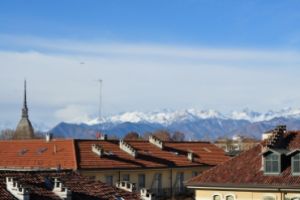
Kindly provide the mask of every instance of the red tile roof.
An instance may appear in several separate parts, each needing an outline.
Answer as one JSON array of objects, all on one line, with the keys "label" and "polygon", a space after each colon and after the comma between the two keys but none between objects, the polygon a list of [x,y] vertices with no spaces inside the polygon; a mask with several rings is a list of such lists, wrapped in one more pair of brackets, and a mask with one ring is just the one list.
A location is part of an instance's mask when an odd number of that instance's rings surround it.
[{"label": "red tile roof", "polygon": [[[236,187],[249,186],[280,187],[299,187],[300,181],[300,176],[293,176],[291,173],[291,169],[290,165],[284,169],[280,175],[275,175],[271,176],[265,175],[262,169],[262,151],[265,145],[265,142],[262,143],[232,159],[222,164],[204,172],[204,173],[188,181],[187,184],[189,186],[220,186],[224,187],[229,186],[238,186]],[[284,137],[285,146],[290,152],[294,149],[300,149],[300,132],[288,132]]]},{"label": "red tile roof", "polygon": [[[79,169],[101,169],[124,168],[154,168],[177,167],[197,166],[206,165],[217,165],[229,159],[224,153],[224,151],[209,142],[164,142],[164,148],[163,150],[148,142],[149,141],[135,140],[125,141],[138,151],[138,156],[135,158],[131,156],[119,148],[119,140],[113,140],[102,141],[98,140],[75,140],[75,144],[78,152],[77,157]],[[101,158],[91,151],[92,144],[96,144],[101,146],[107,154],[102,157]],[[187,159],[187,152],[192,151],[195,155],[194,163]]]},{"label": "red tile roof", "polygon": [[45,140],[7,140],[1,141],[0,139],[0,168],[13,169],[19,168],[24,169],[47,169],[51,168],[56,169],[56,168],[65,169],[77,169],[75,152],[74,145],[74,140],[52,140],[48,142]]},{"label": "red tile roof", "polygon": [[98,181],[92,180],[86,177],[83,177],[73,172],[68,171],[54,172],[22,172],[0,171],[0,200],[13,200],[15,199],[6,188],[5,179],[7,177],[13,177],[17,179],[19,183],[20,183],[30,190],[30,200],[60,200],[60,198],[53,193],[50,185],[46,183],[47,178],[49,180],[55,177],[62,181],[65,187],[72,191],[72,200],[114,200],[118,197],[122,197],[126,200],[136,200],[140,199],[139,194],[127,192],[107,185]]}]

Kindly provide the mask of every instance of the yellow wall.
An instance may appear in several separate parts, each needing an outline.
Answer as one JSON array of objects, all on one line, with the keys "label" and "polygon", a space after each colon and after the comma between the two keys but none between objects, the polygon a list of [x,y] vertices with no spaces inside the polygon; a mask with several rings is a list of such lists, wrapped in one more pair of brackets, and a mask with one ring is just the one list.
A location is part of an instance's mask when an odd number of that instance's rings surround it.
[{"label": "yellow wall", "polygon": [[196,190],[195,192],[196,200],[213,200],[213,196],[215,195],[219,195],[221,196],[221,200],[226,200],[226,196],[229,195],[233,195],[235,199],[236,200],[264,200],[264,197],[268,196],[276,198],[274,199],[277,200],[283,200],[287,198],[300,197],[300,193],[286,193],[286,194],[278,192],[258,192],[244,191],[246,192],[240,191],[225,191],[201,190]]},{"label": "yellow wall", "polygon": [[154,169],[148,169],[126,170],[110,170],[88,171],[83,171],[85,170],[80,171],[81,174],[85,176],[91,176],[96,178],[96,180],[99,180],[103,182],[106,182],[106,176],[108,175],[112,175],[113,177],[113,184],[114,184],[119,181],[119,175],[122,181],[122,175],[125,174],[129,174],[131,183],[136,183],[137,187],[138,179],[138,175],[141,174],[145,174],[145,183],[146,183],[145,187],[149,189],[151,188],[155,174],[157,173],[161,173],[162,175],[162,187],[165,188],[170,188],[171,186],[171,171],[172,173],[172,186],[174,186],[176,179],[176,174],[182,172],[184,173],[184,181],[188,180],[188,179],[192,178],[193,172],[198,172],[199,175],[204,170],[209,169],[206,167],[192,167],[188,168],[178,168],[170,169],[172,168]]}]

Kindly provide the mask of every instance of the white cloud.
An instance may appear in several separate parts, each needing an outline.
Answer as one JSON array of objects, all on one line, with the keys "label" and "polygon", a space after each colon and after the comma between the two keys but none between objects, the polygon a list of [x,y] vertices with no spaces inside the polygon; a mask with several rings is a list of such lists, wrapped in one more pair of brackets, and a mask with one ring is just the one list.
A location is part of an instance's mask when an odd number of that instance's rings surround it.
[{"label": "white cloud", "polygon": [[[164,108],[188,108],[192,107],[209,109],[210,108],[225,111],[247,107],[261,111],[271,109],[278,109],[288,106],[300,107],[300,95],[297,81],[300,74],[298,67],[300,63],[299,52],[288,51],[221,48],[190,47],[140,44],[94,43],[57,40],[51,40],[12,38],[4,40],[2,35],[0,42],[11,42],[15,49],[9,51],[4,49],[0,50],[0,109],[4,109],[5,105],[19,105],[22,98],[22,84],[25,76],[28,80],[28,95],[32,116],[41,121],[58,122],[62,120],[75,122],[88,120],[90,116],[94,117],[97,113],[99,93],[97,80],[101,77],[104,81],[103,90],[104,114],[133,110],[146,111]],[[0,120],[7,118],[6,114],[0,112]],[[19,109],[15,116],[19,119]],[[30,49],[30,51],[21,51],[20,49]]]},{"label": "white cloud", "polygon": [[88,106],[76,105],[67,105],[67,106],[56,111],[55,112],[55,117],[56,117],[58,121],[70,122],[74,123],[87,122],[91,120],[92,119],[88,116],[88,112],[91,110],[86,107]]}]

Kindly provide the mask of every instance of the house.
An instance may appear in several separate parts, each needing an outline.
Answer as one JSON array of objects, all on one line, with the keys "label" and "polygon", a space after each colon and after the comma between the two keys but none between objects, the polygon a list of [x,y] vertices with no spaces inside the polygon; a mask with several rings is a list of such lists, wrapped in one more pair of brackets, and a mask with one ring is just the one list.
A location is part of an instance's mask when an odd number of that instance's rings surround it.
[{"label": "house", "polygon": [[78,170],[83,176],[89,176],[106,183],[110,185],[115,185],[122,186],[126,183],[134,185],[128,187],[129,191],[133,187],[139,190],[145,188],[158,197],[179,196],[177,195],[188,196],[189,193],[184,186],[185,181],[229,159],[225,154],[223,150],[208,142],[170,142],[162,141],[151,135],[148,140],[130,140],[126,141],[120,140],[108,140],[104,138],[101,140],[75,140],[75,146],[77,154]]},{"label": "house", "polygon": [[256,139],[243,136],[239,135],[235,135],[237,136],[232,137],[232,139],[228,138],[220,138],[213,143],[220,148],[222,148],[227,154],[231,156],[235,156],[242,152],[250,149],[257,145],[260,141]]},{"label": "house", "polygon": [[299,186],[300,182],[300,131],[286,131],[286,126],[277,126],[265,140],[251,149],[237,156],[222,164],[204,172],[200,175],[191,179],[185,183],[187,187],[195,190],[195,199],[198,200],[300,200],[300,190]]}]

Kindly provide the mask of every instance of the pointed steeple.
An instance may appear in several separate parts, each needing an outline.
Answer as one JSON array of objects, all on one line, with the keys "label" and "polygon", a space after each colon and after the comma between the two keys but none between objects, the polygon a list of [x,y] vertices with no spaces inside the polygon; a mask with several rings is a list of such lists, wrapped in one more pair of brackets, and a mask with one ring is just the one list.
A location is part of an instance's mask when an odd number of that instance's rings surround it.
[{"label": "pointed steeple", "polygon": [[22,116],[20,121],[17,126],[13,139],[33,139],[34,137],[34,131],[31,123],[28,116],[27,98],[26,89],[27,91],[26,84],[26,80],[24,80],[24,95],[22,112]]},{"label": "pointed steeple", "polygon": [[23,103],[22,114],[22,118],[28,118],[28,111],[27,102],[27,98],[26,89],[27,91],[26,84],[26,78],[24,81],[24,98]]}]

